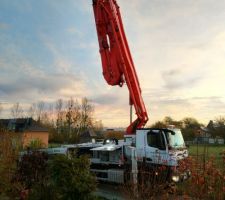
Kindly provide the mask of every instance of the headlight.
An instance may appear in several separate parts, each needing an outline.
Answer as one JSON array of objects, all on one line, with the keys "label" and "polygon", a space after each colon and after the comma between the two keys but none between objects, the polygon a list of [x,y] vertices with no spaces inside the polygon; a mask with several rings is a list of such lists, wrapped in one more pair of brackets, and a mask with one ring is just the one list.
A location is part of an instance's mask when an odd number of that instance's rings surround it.
[{"label": "headlight", "polygon": [[189,169],[187,172],[188,177],[192,176],[191,175],[191,171]]},{"label": "headlight", "polygon": [[182,180],[186,180],[188,177],[187,173],[184,173],[182,176]]},{"label": "headlight", "polygon": [[191,177],[191,171],[189,170],[188,169],[187,174],[188,178]]},{"label": "headlight", "polygon": [[175,182],[179,182],[180,178],[178,175],[172,175],[172,180]]}]

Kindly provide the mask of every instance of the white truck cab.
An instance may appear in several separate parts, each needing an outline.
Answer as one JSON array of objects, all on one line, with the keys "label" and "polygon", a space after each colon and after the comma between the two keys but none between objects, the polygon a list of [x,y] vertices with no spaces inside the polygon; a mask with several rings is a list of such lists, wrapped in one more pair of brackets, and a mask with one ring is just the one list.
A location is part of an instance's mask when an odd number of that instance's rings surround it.
[{"label": "white truck cab", "polygon": [[136,133],[136,141],[137,161],[141,161],[145,160],[146,163],[166,165],[169,166],[177,166],[179,160],[182,159],[186,158],[188,156],[188,152],[184,142],[184,140],[180,129],[173,128],[175,129],[169,129],[165,128],[167,129],[138,129]]}]

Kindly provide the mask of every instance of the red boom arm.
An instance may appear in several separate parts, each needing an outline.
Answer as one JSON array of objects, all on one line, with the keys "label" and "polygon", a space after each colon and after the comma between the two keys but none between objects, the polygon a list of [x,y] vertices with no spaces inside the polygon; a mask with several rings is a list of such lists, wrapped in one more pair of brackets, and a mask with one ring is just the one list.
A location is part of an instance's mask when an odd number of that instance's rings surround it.
[{"label": "red boom arm", "polygon": [[134,134],[137,128],[141,128],[145,125],[148,120],[147,112],[141,95],[141,91],[137,75],[133,61],[131,55],[125,34],[120,13],[119,8],[115,0],[93,0],[93,6],[96,25],[97,32],[101,58],[103,71],[103,75],[108,84],[113,85],[117,85],[122,86],[124,82],[126,82],[130,95],[130,105],[134,105],[136,111],[137,119],[130,124],[127,128],[127,134]]}]

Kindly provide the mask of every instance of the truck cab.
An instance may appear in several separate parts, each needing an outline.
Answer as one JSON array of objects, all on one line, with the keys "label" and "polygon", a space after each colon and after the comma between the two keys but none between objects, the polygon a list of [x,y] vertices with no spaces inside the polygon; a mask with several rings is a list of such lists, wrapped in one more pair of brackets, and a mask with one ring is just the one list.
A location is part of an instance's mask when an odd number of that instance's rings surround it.
[{"label": "truck cab", "polygon": [[143,166],[143,165],[147,167],[147,169],[152,169],[156,170],[162,166],[166,167],[168,174],[168,180],[172,180],[174,182],[179,182],[187,179],[191,174],[188,168],[187,170],[181,172],[179,169],[180,168],[179,164],[181,160],[185,160],[188,156],[188,151],[184,141],[183,136],[180,129],[176,128],[166,128],[160,129],[149,128],[145,129],[138,129],[136,133],[135,141],[136,153],[137,166]]},{"label": "truck cab", "polygon": [[136,141],[137,161],[141,161],[145,160],[146,163],[153,164],[157,164],[171,166],[176,166],[178,165],[178,161],[187,157],[188,157],[188,152],[184,142],[184,140],[180,129],[174,128],[172,129],[167,128],[163,129],[138,129],[136,133]]}]

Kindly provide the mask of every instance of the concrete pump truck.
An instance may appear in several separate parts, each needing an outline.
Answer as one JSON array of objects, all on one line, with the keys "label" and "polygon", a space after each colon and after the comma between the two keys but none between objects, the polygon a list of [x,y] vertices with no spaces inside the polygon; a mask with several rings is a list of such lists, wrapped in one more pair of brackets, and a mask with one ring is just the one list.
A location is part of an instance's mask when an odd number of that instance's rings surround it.
[{"label": "concrete pump truck", "polygon": [[103,73],[104,78],[109,85],[122,87],[126,82],[129,92],[130,106],[135,108],[137,119],[130,123],[126,130],[123,141],[112,139],[106,140],[102,143],[87,143],[71,145],[63,145],[59,148],[48,149],[48,154],[66,154],[71,150],[76,148],[78,154],[88,153],[90,155],[91,171],[96,174],[97,179],[103,181],[117,183],[123,183],[130,180],[135,183],[139,181],[140,170],[148,171],[152,176],[159,176],[160,167],[167,168],[166,181],[171,181],[178,182],[186,179],[191,175],[188,169],[180,173],[178,169],[180,161],[188,158],[188,151],[185,145],[181,131],[177,128],[171,127],[159,129],[157,128],[143,128],[148,120],[148,116],[143,99],[141,94],[141,90],[137,74],[125,34],[118,4],[115,0],[93,0],[93,8],[100,51]]},{"label": "concrete pump truck", "polygon": [[137,119],[130,123],[126,130],[126,134],[124,136],[124,141],[110,140],[107,141],[101,146],[90,149],[93,153],[91,158],[92,170],[96,175],[99,180],[122,183],[126,180],[125,175],[127,171],[131,172],[133,181],[137,181],[139,172],[142,165],[146,170],[156,169],[160,166],[168,167],[168,178],[176,182],[187,178],[191,175],[188,170],[180,175],[176,170],[179,166],[179,161],[184,159],[188,156],[188,152],[184,142],[182,134],[180,130],[173,127],[161,129],[145,128],[144,127],[148,120],[148,116],[143,99],[141,94],[141,90],[138,78],[125,33],[118,4],[117,4],[116,0],[93,0],[93,8],[100,52],[104,79],[109,85],[122,87],[126,82],[129,92],[130,104],[132,113],[132,105],[135,108]]}]

